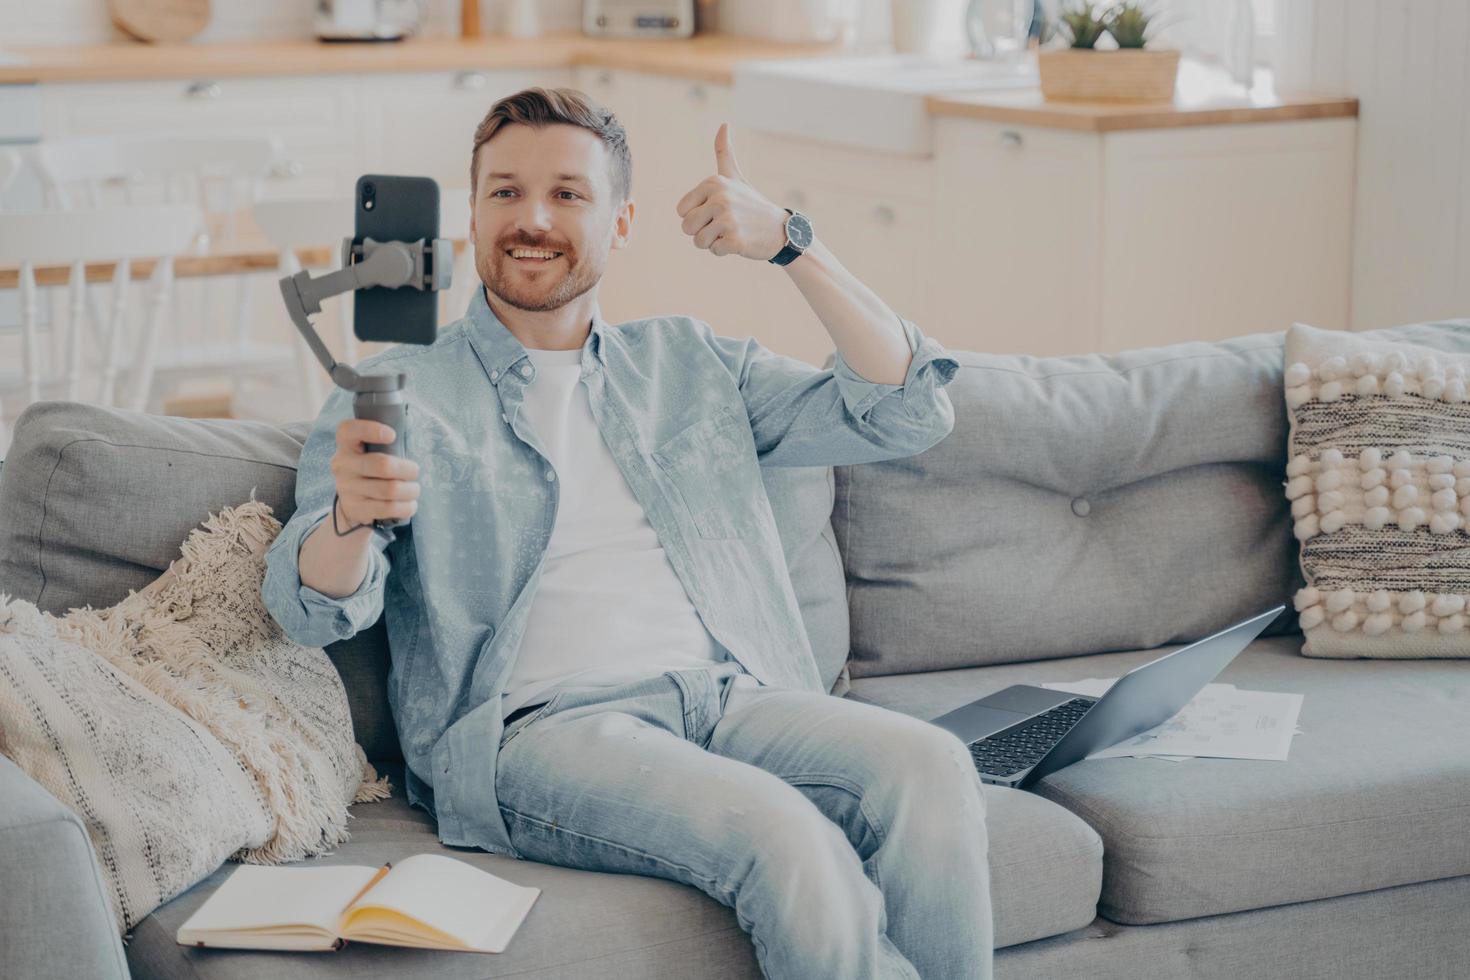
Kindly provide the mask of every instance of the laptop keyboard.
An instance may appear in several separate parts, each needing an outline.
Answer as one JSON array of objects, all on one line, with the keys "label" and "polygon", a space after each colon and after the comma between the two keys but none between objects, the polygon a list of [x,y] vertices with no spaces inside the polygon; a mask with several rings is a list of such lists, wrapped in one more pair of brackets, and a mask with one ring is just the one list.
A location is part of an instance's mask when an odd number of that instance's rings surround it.
[{"label": "laptop keyboard", "polygon": [[1021,728],[971,743],[968,748],[980,773],[998,776],[1009,776],[1027,769],[1039,762],[1046,754],[1077,722],[1096,701],[1084,698],[1074,698],[1042,713]]}]

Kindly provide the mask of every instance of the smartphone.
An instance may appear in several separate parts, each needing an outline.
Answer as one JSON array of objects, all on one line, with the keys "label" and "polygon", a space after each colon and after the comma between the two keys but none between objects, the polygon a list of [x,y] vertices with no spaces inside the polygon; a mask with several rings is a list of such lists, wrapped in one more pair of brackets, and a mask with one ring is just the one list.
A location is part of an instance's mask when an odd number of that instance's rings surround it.
[{"label": "smartphone", "polygon": [[[366,174],[356,182],[355,243],[361,244],[367,237],[379,242],[394,241],[431,243],[438,237],[440,211],[439,188],[435,179],[423,177]],[[428,289],[376,287],[354,291],[354,333],[361,341],[430,344],[436,339],[439,293]],[[433,261],[431,254],[426,256],[426,273],[432,271],[427,265]]]}]

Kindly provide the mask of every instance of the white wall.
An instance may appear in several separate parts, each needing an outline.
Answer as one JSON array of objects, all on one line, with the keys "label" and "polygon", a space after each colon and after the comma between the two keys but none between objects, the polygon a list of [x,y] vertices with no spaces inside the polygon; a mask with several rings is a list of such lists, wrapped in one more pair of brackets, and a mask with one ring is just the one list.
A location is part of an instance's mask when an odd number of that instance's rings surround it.
[{"label": "white wall", "polygon": [[[33,46],[98,43],[130,38],[112,25],[105,0],[0,0],[0,47],[14,48]],[[309,0],[213,0],[210,25],[193,41],[206,42],[311,36],[315,1]],[[424,35],[458,34],[460,0],[424,0]],[[580,26],[581,0],[539,0],[545,30],[572,30]],[[482,18],[488,30],[498,29],[507,0],[482,0]]]},{"label": "white wall", "polygon": [[1355,212],[1352,325],[1361,329],[1432,318],[1470,316],[1470,67],[1470,3],[1465,0],[1278,0],[1280,39],[1278,86],[1282,92],[1304,91],[1355,96],[1361,101]]}]

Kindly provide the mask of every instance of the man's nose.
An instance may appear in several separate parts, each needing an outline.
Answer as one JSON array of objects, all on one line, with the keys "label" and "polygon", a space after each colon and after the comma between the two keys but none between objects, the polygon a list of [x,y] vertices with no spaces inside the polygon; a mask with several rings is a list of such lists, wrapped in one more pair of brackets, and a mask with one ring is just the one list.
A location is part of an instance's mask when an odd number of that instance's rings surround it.
[{"label": "man's nose", "polygon": [[519,209],[518,218],[518,224],[525,229],[543,232],[550,230],[552,226],[550,210],[544,201],[535,198],[526,200],[523,207]]}]

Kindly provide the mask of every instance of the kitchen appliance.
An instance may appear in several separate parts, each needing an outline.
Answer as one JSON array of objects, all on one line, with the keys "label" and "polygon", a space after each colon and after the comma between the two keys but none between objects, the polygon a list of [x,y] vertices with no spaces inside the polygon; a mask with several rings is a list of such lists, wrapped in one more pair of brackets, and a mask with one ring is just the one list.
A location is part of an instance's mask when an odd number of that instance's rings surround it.
[{"label": "kitchen appliance", "polygon": [[357,42],[398,41],[417,32],[421,26],[424,14],[422,0],[317,0],[314,28],[318,40],[330,42]]},{"label": "kitchen appliance", "polygon": [[696,32],[696,0],[583,0],[583,33],[592,36],[623,37],[663,37],[688,38]]}]

